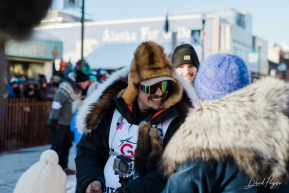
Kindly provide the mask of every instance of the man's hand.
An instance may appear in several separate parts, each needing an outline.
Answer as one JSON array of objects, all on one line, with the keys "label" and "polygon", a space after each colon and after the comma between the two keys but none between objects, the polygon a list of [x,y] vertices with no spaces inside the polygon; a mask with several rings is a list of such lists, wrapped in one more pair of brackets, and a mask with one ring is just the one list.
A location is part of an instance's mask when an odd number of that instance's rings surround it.
[{"label": "man's hand", "polygon": [[58,128],[58,120],[56,119],[52,119],[48,121],[48,127],[53,130],[57,130]]},{"label": "man's hand", "polygon": [[102,193],[101,187],[101,183],[98,181],[93,181],[93,182],[89,184],[86,190],[86,193]]},{"label": "man's hand", "polygon": [[28,93],[30,96],[34,94],[34,91],[33,90]]}]

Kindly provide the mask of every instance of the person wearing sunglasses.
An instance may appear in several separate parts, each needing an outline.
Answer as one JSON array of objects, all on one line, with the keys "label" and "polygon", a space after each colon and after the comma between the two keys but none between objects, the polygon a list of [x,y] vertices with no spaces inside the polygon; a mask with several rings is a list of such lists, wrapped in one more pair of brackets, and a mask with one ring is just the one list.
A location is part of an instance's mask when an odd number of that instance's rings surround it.
[{"label": "person wearing sunglasses", "polygon": [[199,103],[197,95],[192,94],[189,96],[185,93],[195,93],[194,88],[189,84],[180,76],[175,73],[172,64],[165,54],[163,48],[154,42],[143,42],[136,50],[129,70],[124,68],[114,73],[103,83],[99,86],[98,91],[91,94],[84,102],[79,112],[76,123],[80,133],[84,134],[77,147],[78,148],[76,160],[77,178],[77,188],[78,192],[92,193],[93,192],[116,192],[121,193],[119,180],[119,176],[114,173],[113,165],[116,155],[122,154],[135,161],[133,179],[128,183],[127,192],[134,193],[159,193],[165,187],[166,181],[158,167],[157,163],[162,155],[163,150],[186,117],[191,106]]}]

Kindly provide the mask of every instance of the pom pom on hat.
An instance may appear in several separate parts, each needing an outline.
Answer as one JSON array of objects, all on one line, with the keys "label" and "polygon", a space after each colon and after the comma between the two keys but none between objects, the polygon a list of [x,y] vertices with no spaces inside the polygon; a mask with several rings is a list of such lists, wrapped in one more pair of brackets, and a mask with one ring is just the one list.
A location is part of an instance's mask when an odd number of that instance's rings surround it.
[{"label": "pom pom on hat", "polygon": [[43,161],[47,163],[47,164],[49,163],[54,166],[56,166],[58,164],[59,160],[58,156],[56,152],[52,150],[47,150],[45,151],[41,154],[40,161]]},{"label": "pom pom on hat", "polygon": [[14,193],[53,193],[66,193],[66,179],[67,179],[66,175],[62,169],[58,164],[58,157],[57,153],[52,150],[48,150],[43,152],[41,156],[39,161],[33,165],[25,172],[22,175],[19,179],[14,190]]}]

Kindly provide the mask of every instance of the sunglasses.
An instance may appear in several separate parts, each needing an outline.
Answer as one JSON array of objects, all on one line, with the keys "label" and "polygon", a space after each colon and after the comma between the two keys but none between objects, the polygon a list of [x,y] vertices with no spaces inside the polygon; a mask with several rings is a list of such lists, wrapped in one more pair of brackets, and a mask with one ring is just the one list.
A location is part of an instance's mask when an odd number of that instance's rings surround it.
[{"label": "sunglasses", "polygon": [[157,90],[159,87],[163,93],[167,91],[168,91],[169,87],[169,82],[171,81],[167,80],[163,80],[165,81],[162,81],[150,86],[145,86],[140,83],[140,85],[142,92],[146,93],[147,94],[154,94]]}]

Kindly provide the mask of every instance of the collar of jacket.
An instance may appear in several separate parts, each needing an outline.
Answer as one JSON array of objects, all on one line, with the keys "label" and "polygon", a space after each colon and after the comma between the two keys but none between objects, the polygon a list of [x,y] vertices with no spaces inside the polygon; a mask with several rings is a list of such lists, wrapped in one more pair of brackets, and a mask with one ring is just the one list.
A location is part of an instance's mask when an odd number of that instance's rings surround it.
[{"label": "collar of jacket", "polygon": [[68,77],[67,79],[66,77],[66,81],[70,83],[73,89],[77,91],[75,92],[78,92],[82,90],[81,88],[75,81]]},{"label": "collar of jacket", "polygon": [[289,84],[274,78],[267,77],[239,90],[232,93],[220,99],[209,101],[204,101],[200,108],[195,108],[190,111],[185,121],[171,139],[165,150],[162,161],[162,166],[167,177],[171,175],[177,168],[181,164],[188,161],[198,160],[209,161],[207,160],[226,161],[232,158],[239,168],[256,180],[268,179],[273,173],[274,177],[274,181],[284,182],[289,176],[289,118]]},{"label": "collar of jacket", "polygon": [[[76,124],[78,129],[80,133],[89,133],[94,130],[96,130],[100,121],[110,112],[114,110],[117,106],[114,100],[115,97],[121,97],[128,84],[127,85],[127,81],[128,69],[123,69],[113,74],[103,83],[98,87],[98,89],[85,99],[83,104],[79,111],[77,118]],[[169,108],[163,113],[153,119],[153,123],[160,122],[166,118],[167,119],[171,116],[175,115],[177,110],[180,117],[181,122],[183,122],[188,113],[190,107],[194,105],[198,105],[198,98],[193,87],[190,85],[183,79],[179,76],[180,80],[179,80],[184,89],[181,100],[177,103]]]},{"label": "collar of jacket", "polygon": [[[173,117],[179,114],[175,107],[173,106],[168,109],[164,110],[165,111],[161,110],[157,111],[150,121],[151,124],[154,125],[161,123],[168,119]],[[117,109],[120,113],[128,122],[128,123],[132,123],[133,115],[134,112],[131,112],[127,105],[124,102],[122,98],[116,98],[115,96],[114,100]]]}]

